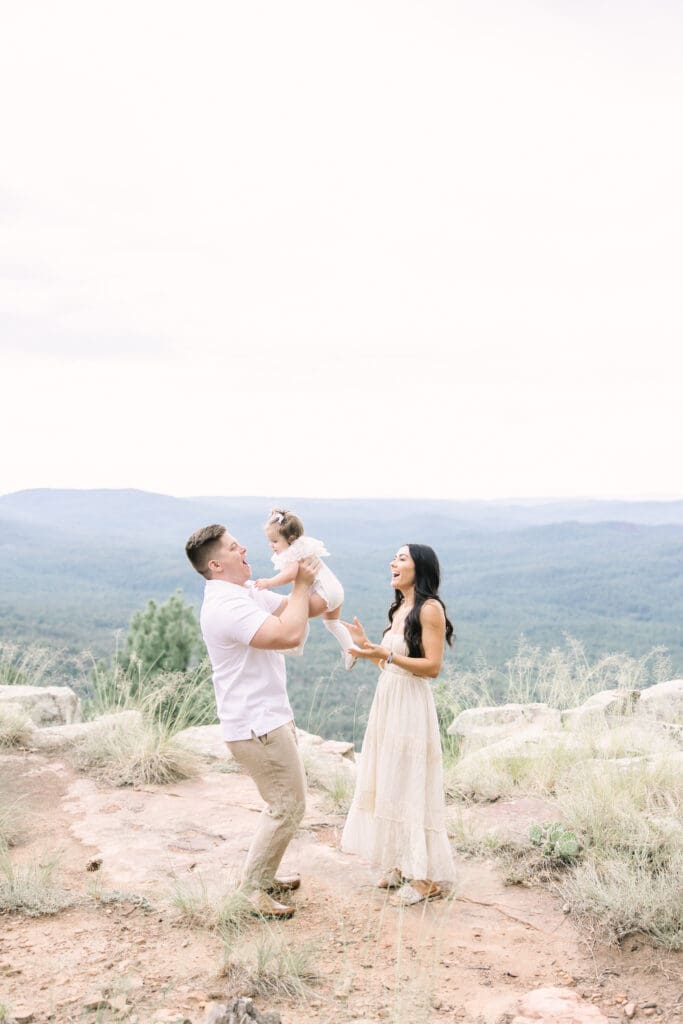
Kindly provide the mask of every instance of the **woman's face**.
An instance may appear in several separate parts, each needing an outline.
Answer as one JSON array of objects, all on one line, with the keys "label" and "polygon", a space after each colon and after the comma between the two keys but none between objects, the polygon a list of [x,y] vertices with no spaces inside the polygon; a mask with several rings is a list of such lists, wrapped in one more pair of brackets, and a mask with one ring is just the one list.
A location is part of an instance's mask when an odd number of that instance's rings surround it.
[{"label": "woman's face", "polygon": [[398,551],[390,564],[392,586],[396,589],[402,591],[414,585],[415,577],[415,565],[410,553],[408,546],[403,546]]}]

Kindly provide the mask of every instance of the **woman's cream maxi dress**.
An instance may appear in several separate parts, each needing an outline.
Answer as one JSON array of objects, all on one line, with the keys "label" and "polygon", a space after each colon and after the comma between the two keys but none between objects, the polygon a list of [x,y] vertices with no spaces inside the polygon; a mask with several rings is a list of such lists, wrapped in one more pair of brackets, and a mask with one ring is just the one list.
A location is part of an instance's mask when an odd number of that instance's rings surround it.
[{"label": "woman's cream maxi dress", "polygon": [[[341,847],[343,851],[358,854],[384,872],[397,867],[406,879],[455,880],[455,869],[446,830],[441,743],[437,715],[429,681],[391,664],[381,671],[366,730],[354,797],[343,832]],[[388,631],[381,643],[396,654],[407,654],[404,636]]]}]

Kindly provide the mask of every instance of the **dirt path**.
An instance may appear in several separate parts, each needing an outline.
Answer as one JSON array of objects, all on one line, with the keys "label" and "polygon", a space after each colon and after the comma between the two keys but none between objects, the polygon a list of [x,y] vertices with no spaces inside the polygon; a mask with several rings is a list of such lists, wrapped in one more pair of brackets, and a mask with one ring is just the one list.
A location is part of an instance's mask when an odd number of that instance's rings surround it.
[{"label": "dirt path", "polygon": [[[38,1022],[126,1021],[139,1024],[186,1019],[201,1024],[208,1001],[238,994],[222,974],[225,950],[215,934],[181,925],[170,900],[173,890],[204,884],[210,893],[224,891],[236,877],[261,807],[252,783],[241,775],[210,772],[196,781],[136,790],[108,789],[73,771],[67,764],[32,754],[0,757],[0,786],[23,802],[28,826],[24,841],[12,853],[17,862],[60,852],[61,884],[81,901],[54,917],[0,916],[0,1004],[31,1011]],[[311,949],[321,981],[306,1003],[272,997],[255,1000],[260,1007],[280,1010],[284,1023],[367,1021],[458,1021],[493,1024],[514,1008],[519,995],[544,985],[572,985],[614,1020],[624,1020],[621,999],[658,1005],[638,1015],[668,1021],[683,1019],[682,956],[662,955],[640,939],[593,956],[582,948],[558,901],[545,891],[504,886],[493,862],[462,861],[458,887],[450,899],[400,912],[388,905],[366,865],[337,851],[341,818],[324,813],[314,793],[302,829],[288,851],[284,868],[300,869],[304,877],[294,920],[272,927],[253,921],[241,940],[245,945],[268,937]],[[515,817],[526,809],[506,804],[499,813]],[[85,869],[94,857],[103,860],[96,874]],[[92,1009],[104,997],[109,1006]]]}]

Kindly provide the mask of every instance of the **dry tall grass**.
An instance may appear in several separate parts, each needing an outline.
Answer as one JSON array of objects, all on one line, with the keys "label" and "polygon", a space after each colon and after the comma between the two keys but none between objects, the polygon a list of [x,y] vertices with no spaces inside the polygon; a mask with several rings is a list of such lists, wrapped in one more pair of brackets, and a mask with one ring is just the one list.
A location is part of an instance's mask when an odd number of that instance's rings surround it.
[{"label": "dry tall grass", "polygon": [[199,775],[201,764],[199,757],[176,741],[174,733],[152,719],[143,718],[137,722],[109,720],[94,728],[73,747],[71,757],[76,767],[83,771],[91,772],[111,786],[132,786],[150,784],[165,784]]},{"label": "dry tall grass", "polygon": [[6,847],[0,847],[0,913],[19,913],[29,916],[54,915],[72,904],[74,899],[57,885],[55,877],[59,861],[54,857],[45,857],[40,860],[16,865],[12,861],[9,851]]},{"label": "dry tall grass", "polygon": [[30,747],[35,727],[27,715],[17,707],[10,705],[0,705],[0,750],[14,748]]},{"label": "dry tall grass", "polygon": [[[554,809],[552,818],[577,837],[580,848],[575,857],[548,858],[530,843],[508,842],[501,836],[473,836],[454,825],[457,841],[472,853],[498,854],[507,860],[509,877],[520,882],[558,884],[579,928],[592,940],[617,941],[636,930],[649,934],[655,942],[670,949],[683,949],[683,739],[679,731],[637,715],[624,714],[619,720],[594,719],[579,729],[527,736],[521,744],[516,737],[476,750],[469,756],[448,736],[444,745],[446,794],[456,799],[494,800],[503,797],[543,795]],[[476,704],[540,702],[559,709],[580,705],[590,694],[608,689],[635,689],[671,676],[670,666],[659,648],[639,659],[615,654],[590,663],[578,642],[569,639],[565,649],[544,653],[524,642],[501,675],[486,669],[449,679],[439,692],[441,726],[447,727],[449,716]]]},{"label": "dry tall grass", "polygon": [[234,884],[226,891],[219,893],[211,892],[201,876],[188,884],[177,879],[170,900],[178,913],[180,923],[189,927],[209,929],[221,937],[223,944],[223,962],[221,973],[235,989],[244,994],[304,999],[309,995],[318,978],[311,947],[296,944],[286,937],[276,924],[254,914],[253,908],[242,891]]},{"label": "dry tall grass", "polygon": [[10,847],[18,842],[25,830],[26,826],[25,812],[18,801],[9,802],[0,796],[0,849]]},{"label": "dry tall grass", "polygon": [[51,681],[51,674],[53,670],[63,656],[62,650],[44,648],[34,644],[28,646],[0,640],[0,685],[43,685]]}]

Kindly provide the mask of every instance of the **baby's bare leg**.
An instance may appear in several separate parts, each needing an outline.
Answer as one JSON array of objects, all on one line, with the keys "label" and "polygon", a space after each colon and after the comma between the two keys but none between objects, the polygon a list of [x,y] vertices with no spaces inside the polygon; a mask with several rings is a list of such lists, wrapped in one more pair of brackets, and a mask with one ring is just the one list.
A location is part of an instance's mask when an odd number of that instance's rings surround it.
[{"label": "baby's bare leg", "polygon": [[316,617],[322,615],[328,617],[324,614],[328,611],[327,607],[327,603],[321,595],[317,593],[312,593],[309,598],[309,618]]}]

